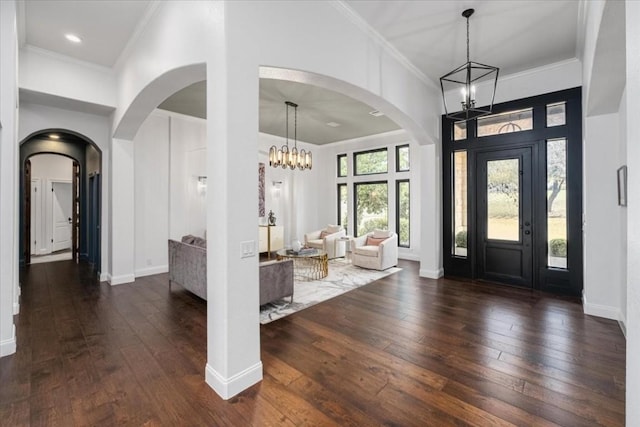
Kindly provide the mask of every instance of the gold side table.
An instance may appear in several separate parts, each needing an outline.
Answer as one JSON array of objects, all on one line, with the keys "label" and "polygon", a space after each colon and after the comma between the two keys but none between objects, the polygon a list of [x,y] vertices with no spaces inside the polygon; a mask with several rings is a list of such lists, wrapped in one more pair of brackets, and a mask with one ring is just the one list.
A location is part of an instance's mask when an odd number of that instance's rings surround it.
[{"label": "gold side table", "polygon": [[315,252],[306,254],[295,254],[285,249],[277,250],[277,259],[292,259],[294,262],[294,268],[295,274],[311,280],[316,280],[324,278],[328,275],[328,257],[326,252],[321,250],[316,250]]}]

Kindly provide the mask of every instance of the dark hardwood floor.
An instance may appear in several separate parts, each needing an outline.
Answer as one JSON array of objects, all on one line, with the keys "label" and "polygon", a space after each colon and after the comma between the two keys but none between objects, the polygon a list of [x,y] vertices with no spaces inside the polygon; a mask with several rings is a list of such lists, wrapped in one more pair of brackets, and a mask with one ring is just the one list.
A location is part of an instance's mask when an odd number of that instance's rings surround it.
[{"label": "dark hardwood floor", "polygon": [[67,261],[32,265],[22,272],[21,314],[17,317],[18,353],[0,360],[0,422],[2,426],[197,425],[209,426],[322,425],[358,426],[501,425],[624,426],[625,340],[616,322],[583,315],[580,301],[501,286],[443,279],[433,280],[418,278],[416,262],[401,262],[402,271],[334,299],[261,327],[261,341],[265,380],[225,403],[203,382],[206,359],[206,303],[175,285],[169,292],[166,274],[138,279],[135,284],[112,287],[92,280],[86,267]]}]

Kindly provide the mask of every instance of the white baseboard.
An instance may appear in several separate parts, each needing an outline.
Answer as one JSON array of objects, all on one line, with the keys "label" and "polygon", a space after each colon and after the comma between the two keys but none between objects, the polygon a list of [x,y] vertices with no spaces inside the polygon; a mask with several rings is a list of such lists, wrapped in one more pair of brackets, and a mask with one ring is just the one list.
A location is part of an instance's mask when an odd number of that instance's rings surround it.
[{"label": "white baseboard", "polygon": [[207,363],[205,373],[206,382],[222,399],[227,400],[262,380],[263,374],[263,368],[260,360],[258,363],[229,378],[225,378],[218,373]]},{"label": "white baseboard", "polygon": [[107,280],[111,286],[113,286],[123,284],[131,283],[135,282],[135,275],[133,274],[128,274],[126,275],[115,276],[107,275]]},{"label": "white baseboard", "polygon": [[617,321],[623,334],[626,340],[627,337],[626,324],[626,322],[621,319]]},{"label": "white baseboard", "polygon": [[442,268],[437,270],[421,269],[419,271],[419,276],[422,277],[436,279],[443,277],[444,273],[444,271]]},{"label": "white baseboard", "polygon": [[398,259],[400,259],[412,261],[420,261],[420,256],[417,254],[409,253],[405,254],[399,253],[398,255]]},{"label": "white baseboard", "polygon": [[140,269],[135,271],[135,277],[141,277],[158,274],[167,273],[168,271],[168,265],[163,265],[159,266],[151,267]]},{"label": "white baseboard", "polygon": [[607,306],[588,302],[585,295],[583,293],[583,311],[585,314],[600,317],[614,320],[618,321],[621,317],[621,312],[617,307]]},{"label": "white baseboard", "polygon": [[99,281],[101,282],[108,281],[109,279],[109,275],[107,273],[101,272],[99,277]]},{"label": "white baseboard", "polygon": [[13,324],[12,337],[8,339],[0,341],[0,357],[8,356],[15,353],[16,351],[15,324],[14,326]]},{"label": "white baseboard", "polygon": [[13,315],[18,315],[20,311],[20,304],[17,302],[16,301],[13,305]]}]

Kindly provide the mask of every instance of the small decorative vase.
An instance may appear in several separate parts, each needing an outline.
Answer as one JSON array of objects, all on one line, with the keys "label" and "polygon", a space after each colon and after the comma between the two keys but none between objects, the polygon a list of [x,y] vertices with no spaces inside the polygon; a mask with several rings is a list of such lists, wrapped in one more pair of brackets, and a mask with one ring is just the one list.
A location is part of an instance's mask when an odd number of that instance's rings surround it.
[{"label": "small decorative vase", "polygon": [[299,252],[302,247],[302,245],[300,241],[298,240],[293,240],[291,244],[292,249],[297,252],[298,250]]},{"label": "small decorative vase", "polygon": [[268,224],[271,226],[275,226],[276,224],[276,218],[274,213],[270,209],[268,216]]}]

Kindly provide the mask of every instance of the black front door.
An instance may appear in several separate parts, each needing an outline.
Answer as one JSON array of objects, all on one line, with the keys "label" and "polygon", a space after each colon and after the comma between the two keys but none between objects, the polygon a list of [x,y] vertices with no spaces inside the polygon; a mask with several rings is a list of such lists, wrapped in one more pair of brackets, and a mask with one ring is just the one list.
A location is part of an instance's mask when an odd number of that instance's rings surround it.
[{"label": "black front door", "polygon": [[532,155],[533,146],[529,147],[480,152],[476,156],[476,187],[477,203],[476,232],[477,256],[476,277],[480,279],[531,288],[533,284],[533,264],[534,246],[532,192]]}]

